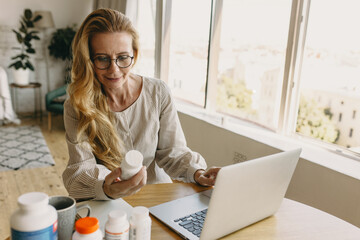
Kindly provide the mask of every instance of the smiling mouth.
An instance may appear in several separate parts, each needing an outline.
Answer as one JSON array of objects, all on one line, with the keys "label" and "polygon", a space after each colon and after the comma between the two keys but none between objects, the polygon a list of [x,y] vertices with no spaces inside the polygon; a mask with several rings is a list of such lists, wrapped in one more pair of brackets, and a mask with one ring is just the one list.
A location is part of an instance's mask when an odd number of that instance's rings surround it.
[{"label": "smiling mouth", "polygon": [[120,79],[121,79],[122,76],[113,78],[107,77],[107,80],[112,81],[116,81]]}]

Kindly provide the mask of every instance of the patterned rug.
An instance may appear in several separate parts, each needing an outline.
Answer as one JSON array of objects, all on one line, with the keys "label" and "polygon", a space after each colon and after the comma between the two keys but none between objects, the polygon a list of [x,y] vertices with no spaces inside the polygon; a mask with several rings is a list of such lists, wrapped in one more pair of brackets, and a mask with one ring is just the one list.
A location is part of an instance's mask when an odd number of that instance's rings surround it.
[{"label": "patterned rug", "polygon": [[0,171],[13,170],[32,168],[40,167],[51,166],[55,165],[54,161],[47,146],[40,129],[38,126],[18,126],[14,127],[0,127]]}]

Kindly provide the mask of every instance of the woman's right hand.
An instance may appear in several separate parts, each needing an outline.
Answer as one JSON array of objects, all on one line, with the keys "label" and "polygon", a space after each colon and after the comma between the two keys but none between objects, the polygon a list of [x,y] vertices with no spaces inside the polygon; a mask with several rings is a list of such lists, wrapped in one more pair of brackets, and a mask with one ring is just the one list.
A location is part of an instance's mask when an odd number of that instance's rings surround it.
[{"label": "woman's right hand", "polygon": [[115,199],[127,196],[134,194],[138,191],[146,184],[147,178],[147,173],[146,168],[144,165],[139,172],[129,179],[127,180],[122,180],[120,179],[121,173],[121,168],[118,168],[114,170],[105,177],[105,179],[103,187],[104,193],[109,197],[113,199]]}]

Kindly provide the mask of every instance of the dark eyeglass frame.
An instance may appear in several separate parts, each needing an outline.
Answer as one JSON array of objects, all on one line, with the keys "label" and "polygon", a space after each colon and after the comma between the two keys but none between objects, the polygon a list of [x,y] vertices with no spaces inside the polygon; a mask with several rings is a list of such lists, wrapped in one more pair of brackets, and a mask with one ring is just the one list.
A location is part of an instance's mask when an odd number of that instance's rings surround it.
[{"label": "dark eyeglass frame", "polygon": [[[135,56],[123,55],[121,56],[120,56],[114,59],[108,58],[110,59],[109,66],[105,68],[100,68],[96,66],[95,61],[98,57],[99,58],[104,56],[98,56],[94,58],[92,58],[92,61],[95,67],[100,70],[105,70],[109,69],[111,65],[111,61],[115,61],[115,64],[120,68],[127,68],[132,65],[134,57]],[[124,66],[119,66],[118,61],[118,60],[122,58],[123,59],[125,58],[123,57],[129,58],[131,59],[130,63],[128,66],[122,67]]]}]

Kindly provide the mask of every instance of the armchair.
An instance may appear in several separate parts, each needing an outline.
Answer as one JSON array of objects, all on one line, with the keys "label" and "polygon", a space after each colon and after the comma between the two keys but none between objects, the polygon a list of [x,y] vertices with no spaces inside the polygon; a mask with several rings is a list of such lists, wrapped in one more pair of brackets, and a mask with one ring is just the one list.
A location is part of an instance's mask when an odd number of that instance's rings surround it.
[{"label": "armchair", "polygon": [[66,93],[67,85],[65,85],[61,87],[51,91],[46,94],[45,97],[46,109],[48,113],[48,128],[50,132],[51,130],[51,123],[52,113],[59,114],[63,114],[64,108],[63,104],[64,104],[66,97]]}]

